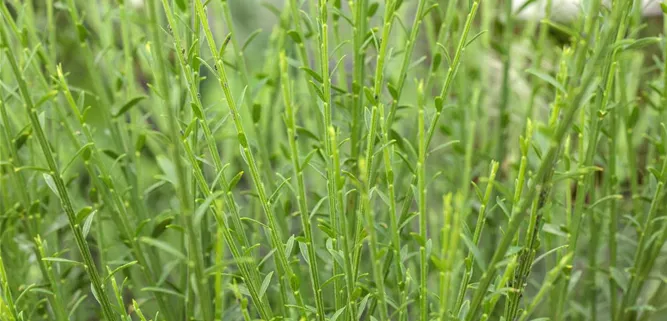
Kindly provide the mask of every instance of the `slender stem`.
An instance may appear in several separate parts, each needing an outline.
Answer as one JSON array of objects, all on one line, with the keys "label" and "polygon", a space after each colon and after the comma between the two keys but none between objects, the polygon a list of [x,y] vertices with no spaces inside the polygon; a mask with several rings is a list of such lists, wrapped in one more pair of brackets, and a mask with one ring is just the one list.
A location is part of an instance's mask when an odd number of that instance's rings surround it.
[{"label": "slender stem", "polygon": [[0,255],[0,287],[2,290],[2,294],[1,298],[4,299],[4,302],[0,302],[0,305],[5,305],[9,311],[10,316],[15,320],[20,320],[19,313],[16,308],[15,301],[8,281],[8,277],[6,271],[3,260],[2,255]]},{"label": "slender stem", "polygon": [[[33,243],[33,248],[40,270],[44,279],[49,281],[49,286],[52,292],[60,295],[49,296],[49,301],[53,307],[54,317],[56,321],[66,320],[66,315],[63,302],[64,296],[59,285],[59,281],[55,276],[49,263],[42,260],[44,254],[40,236],[31,225],[32,215],[30,212],[31,205],[28,190],[24,188],[17,188],[16,190],[19,195],[20,201],[27,217],[23,217],[24,225]],[[20,157],[16,149],[16,145],[9,139],[13,136],[10,130],[10,124],[4,97],[0,94],[0,114],[2,117],[2,122],[4,129],[4,142],[9,150],[9,160],[14,168],[18,167],[12,164],[20,164]],[[23,173],[12,170],[9,175],[12,183],[16,186],[28,186]]]},{"label": "slender stem", "polygon": [[503,41],[504,45],[502,57],[503,65],[502,71],[501,92],[499,111],[500,116],[496,134],[499,140],[496,146],[496,160],[504,163],[506,151],[505,142],[507,141],[508,133],[508,128],[510,120],[510,113],[508,108],[510,97],[510,77],[512,50],[512,44],[514,32],[513,22],[514,18],[512,7],[512,1],[505,1],[505,6],[504,11],[505,17],[505,23],[503,37]]},{"label": "slender stem", "polygon": [[[96,145],[90,127],[86,122],[74,99],[60,66],[58,66],[57,71],[58,81],[65,99],[73,114],[79,122],[84,136],[89,143],[89,149],[91,152],[91,157],[89,161],[84,161],[84,165],[89,173],[94,184],[100,192],[105,204],[110,204],[114,211],[119,215],[112,215],[112,219],[119,230],[122,238],[124,242],[131,247],[133,254],[139,263],[141,267],[147,282],[152,285],[157,285],[157,279],[152,271],[157,271],[161,269],[160,261],[157,255],[151,251],[144,251],[143,247],[137,240],[131,227],[133,223],[128,212],[121,194],[116,192],[119,189],[110,172],[104,163],[104,159],[100,150]],[[161,310],[168,312],[172,311],[165,296],[156,292],[155,296],[159,305]],[[72,134],[70,139],[76,148],[80,149],[85,147]],[[68,132],[74,132],[72,129]]]},{"label": "slender stem", "polygon": [[355,1],[349,1],[350,8],[354,11],[353,28],[353,62],[354,60],[352,91],[353,91],[352,121],[351,134],[351,157],[357,160],[360,149],[360,144],[362,132],[364,97],[363,89],[365,81],[365,68],[366,70],[364,43],[366,39],[367,24],[368,0],[357,0]]},{"label": "slender stem", "polygon": [[[497,172],[499,167],[499,163],[495,161],[492,161],[487,185],[482,203],[479,210],[472,241],[475,246],[478,246],[482,235],[483,228],[486,222],[486,212],[493,190],[493,186]],[[471,279],[473,271],[473,252],[469,251],[467,256],[464,261],[465,263],[465,270],[460,284],[455,308],[453,309],[455,316],[459,313],[463,303],[463,301]]]},{"label": "slender stem", "polygon": [[0,34],[2,41],[2,48],[8,58],[12,70],[19,84],[19,90],[23,99],[32,127],[35,132],[42,151],[47,162],[50,172],[48,175],[53,181],[56,187],[57,195],[60,198],[62,209],[66,212],[70,228],[73,232],[76,243],[80,253],[84,261],[84,268],[91,280],[95,292],[101,306],[105,318],[109,321],[117,320],[116,315],[106,294],[88,245],[83,235],[81,227],[77,221],[70,197],[50,147],[39,119],[23,73],[12,50],[10,50],[10,44],[5,27],[2,25],[0,29]]},{"label": "slender stem", "polygon": [[218,50],[209,25],[208,18],[205,14],[203,6],[200,1],[196,1],[196,7],[197,13],[200,17],[209,47],[215,61],[219,83],[224,93],[237,134],[237,139],[249,169],[263,210],[268,221],[269,231],[271,242],[276,250],[276,259],[279,263],[279,267],[285,273],[280,277],[288,280],[292,291],[299,307],[299,313],[305,314],[306,310],[304,306],[303,299],[296,284],[296,277],[290,265],[284,248],[280,229],[271,203],[270,204],[258,166],[244,130],[239,111],[234,98],[231,92],[224,64]]},{"label": "slender stem", "polygon": [[148,6],[152,40],[155,45],[156,50],[151,50],[156,66],[154,73],[156,77],[158,91],[165,105],[166,109],[170,139],[171,143],[168,147],[171,152],[177,179],[175,188],[179,197],[181,211],[185,224],[187,241],[191,248],[189,252],[194,255],[193,261],[197,288],[199,293],[200,307],[204,320],[213,320],[212,301],[205,271],[203,253],[200,241],[194,227],[191,203],[184,164],[181,157],[179,139],[179,127],[176,112],[173,107],[168,81],[168,75],[162,49],[162,44],[159,15],[156,0],[148,0]]},{"label": "slender stem", "polygon": [[419,250],[420,256],[420,288],[419,292],[420,312],[420,321],[428,321],[428,285],[427,281],[428,273],[428,260],[426,250],[427,235],[426,190],[426,171],[425,167],[426,155],[426,146],[424,112],[424,94],[423,81],[420,81],[418,89],[418,134],[419,148],[417,166],[417,181],[418,203],[419,228],[420,244]]},{"label": "slender stem", "polygon": [[333,241],[337,249],[343,249],[343,261],[346,286],[345,287],[346,296],[345,300],[347,308],[345,312],[349,319],[356,318],[356,305],[353,301],[353,292],[355,288],[356,279],[352,266],[352,257],[350,253],[350,236],[347,219],[341,210],[343,206],[342,191],[340,185],[340,166],[336,133],[332,125],[333,118],[331,104],[331,79],[329,67],[328,5],[326,0],[320,0],[319,7],[320,66],[323,82],[323,102],[325,138],[325,151],[328,158],[327,167],[327,185],[329,204],[329,213],[330,221],[336,232],[336,237]]},{"label": "slender stem", "polygon": [[537,293],[533,298],[526,308],[521,314],[518,319],[518,321],[526,321],[529,316],[534,312],[538,305],[542,300],[552,289],[554,285],[561,275],[564,270],[568,269],[568,265],[571,259],[571,254],[565,255],[553,269],[548,272],[546,277]]},{"label": "slender stem", "polygon": [[415,14],[409,37],[406,42],[406,47],[398,76],[398,81],[395,88],[396,88],[397,97],[393,97],[392,104],[387,119],[387,128],[390,130],[394,122],[396,113],[405,82],[407,76],[407,72],[411,62],[411,60],[423,20],[424,11],[426,0],[419,0]]},{"label": "slender stem", "polygon": [[[580,88],[586,88],[592,84],[598,70],[593,68],[585,69],[581,63],[577,74],[582,74],[577,88],[567,102],[568,109],[565,110],[551,139],[548,151],[543,155],[539,168],[534,176],[527,193],[519,204],[516,212],[512,214],[504,234],[499,243],[493,256],[481,278],[470,305],[470,309],[465,319],[469,321],[474,320],[488,287],[495,276],[498,262],[502,259],[521,225],[525,212],[534,196],[542,190],[542,186],[550,180],[554,170],[554,165],[562,145],[564,138],[569,131],[577,110],[585,97],[585,92]],[[588,59],[588,66],[594,66],[607,52],[606,48],[597,48]],[[587,48],[576,48],[575,58],[587,53]],[[600,43],[610,40],[612,34],[606,32]]]},{"label": "slender stem", "polygon": [[300,163],[299,156],[299,147],[296,141],[296,132],[295,109],[293,105],[290,87],[290,81],[285,54],[281,51],[280,58],[281,82],[285,107],[286,118],[288,137],[290,148],[290,155],[293,169],[297,182],[297,201],[301,218],[302,226],[306,239],[306,244],[308,251],[308,262],[313,293],[315,300],[317,312],[315,319],[319,321],[325,320],[324,303],[322,297],[322,292],[317,261],[317,256],[315,252],[315,241],[312,234],[309,209],[307,203],[306,189],[304,180],[303,169]]},{"label": "slender stem", "polygon": [[[230,35],[230,41],[235,55],[237,68],[241,77],[242,83],[246,90],[251,90],[251,85],[249,75],[249,70],[246,61],[245,54],[239,44],[233,22],[231,11],[227,0],[222,0],[221,2],[222,10],[225,22]],[[267,126],[263,126],[259,127],[259,122],[256,126],[256,136],[259,143],[264,146],[271,146],[270,141],[271,135],[263,135],[262,132],[271,133],[271,128]],[[263,171],[267,173],[271,172],[271,163],[268,156],[270,155],[270,150],[268,151],[259,153],[261,163],[258,164]],[[248,94],[244,98],[243,104],[245,103],[247,111],[252,111],[254,107],[252,95]],[[273,112],[269,109],[264,109],[261,114],[264,115],[263,119],[270,119],[272,118],[267,116]],[[272,180],[268,180],[269,184],[269,188],[273,186]],[[266,108],[271,108],[272,104],[262,107]],[[261,124],[268,124],[266,121]]]},{"label": "slender stem", "polygon": [[[479,5],[479,1],[475,1],[472,6],[466,20],[462,34],[459,40],[456,52],[451,64],[447,70],[447,74],[442,88],[438,97],[436,97],[436,110],[428,128],[426,136],[426,147],[428,147],[434,136],[441,114],[443,106],[438,104],[439,101],[444,103],[450,89],[457,70],[458,70],[463,54],[465,51],[465,45],[467,41],[467,37],[470,30]],[[401,217],[405,216],[413,202],[414,196],[411,189],[409,189],[405,198],[401,212]],[[412,184],[416,183],[416,176],[414,176]]]}]

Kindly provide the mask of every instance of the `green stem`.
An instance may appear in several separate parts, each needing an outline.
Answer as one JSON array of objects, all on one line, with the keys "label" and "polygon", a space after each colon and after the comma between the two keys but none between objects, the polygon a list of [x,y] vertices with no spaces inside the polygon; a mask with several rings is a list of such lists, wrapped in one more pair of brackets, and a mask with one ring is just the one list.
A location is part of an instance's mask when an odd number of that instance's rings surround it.
[{"label": "green stem", "polygon": [[26,81],[23,73],[12,50],[9,49],[11,45],[8,38],[4,25],[0,29],[0,33],[2,40],[2,48],[5,52],[9,60],[13,72],[19,84],[19,90],[23,99],[32,127],[35,132],[42,151],[45,157],[50,171],[49,176],[54,182],[63,209],[66,213],[69,225],[74,235],[75,240],[80,253],[84,261],[84,268],[90,278],[94,290],[101,306],[105,319],[112,321],[116,320],[116,315],[106,294],[98,272],[95,265],[88,245],[85,240],[81,227],[77,221],[75,213],[67,189],[55,160],[41,124]]},{"label": "green stem", "polygon": [[171,97],[171,91],[168,84],[168,73],[163,55],[160,22],[158,8],[155,0],[148,0],[148,8],[150,20],[150,31],[152,40],[154,44],[154,50],[151,50],[155,65],[154,73],[158,91],[164,103],[167,116],[169,137],[171,144],[167,147],[171,152],[171,156],[174,163],[177,179],[175,188],[180,202],[180,210],[185,221],[186,237],[194,257],[193,262],[197,288],[199,292],[200,308],[204,321],[213,320],[212,301],[205,271],[203,253],[198,235],[194,227],[190,194],[189,193],[187,176],[180,151],[178,120]]},{"label": "green stem", "polygon": [[428,289],[427,285],[428,267],[428,262],[426,250],[427,235],[426,190],[426,171],[425,167],[426,153],[426,147],[424,112],[424,94],[423,81],[420,81],[418,89],[418,136],[419,146],[417,166],[417,183],[418,201],[419,233],[421,243],[419,248],[420,258],[420,288],[419,292],[420,312],[420,321],[428,321]]},{"label": "green stem", "polygon": [[[336,135],[333,125],[333,119],[331,105],[331,80],[329,67],[328,24],[328,9],[326,0],[320,0],[319,9],[320,64],[320,70],[323,81],[323,116],[325,133],[325,151],[330,161],[327,162],[327,184],[330,222],[336,232],[336,236],[333,242],[337,250],[343,248],[343,267],[346,283],[345,290],[347,298],[345,300],[347,308],[345,312],[349,319],[356,318],[356,306],[353,301],[353,296],[356,280],[352,265],[352,257],[350,253],[350,235],[347,219],[342,210],[343,206],[342,189],[340,185],[340,165]],[[336,290],[340,290],[339,285]]]},{"label": "green stem", "polygon": [[499,140],[496,146],[496,160],[503,162],[505,161],[506,148],[505,143],[507,141],[508,133],[508,128],[510,121],[510,112],[508,108],[510,97],[510,76],[512,51],[512,44],[514,32],[513,22],[512,1],[505,1],[505,27],[503,35],[504,51],[502,57],[503,63],[501,89],[501,94],[499,108],[499,112],[500,116],[496,134]]},{"label": "green stem", "polygon": [[293,171],[297,181],[297,201],[301,218],[302,227],[305,235],[308,254],[308,262],[313,293],[315,300],[317,312],[315,319],[319,321],[325,321],[324,303],[322,297],[322,291],[319,276],[317,260],[318,259],[315,250],[315,243],[312,232],[309,209],[307,203],[306,189],[304,179],[302,166],[299,160],[299,147],[296,141],[296,132],[295,109],[292,102],[292,96],[290,90],[290,81],[285,54],[281,51],[280,58],[281,81],[285,108],[287,128]]},{"label": "green stem", "polygon": [[[586,69],[582,63],[576,74],[581,76],[576,88],[565,104],[568,108],[564,112],[557,128],[552,135],[548,151],[543,156],[539,168],[534,176],[527,193],[519,204],[516,212],[512,214],[506,230],[497,247],[487,269],[483,274],[473,297],[468,314],[465,319],[471,321],[475,319],[479,307],[491,282],[496,277],[497,265],[504,257],[522,222],[526,211],[534,196],[542,191],[544,185],[549,182],[550,178],[553,174],[555,164],[565,136],[569,131],[578,108],[585,98],[585,91],[581,88],[586,88],[592,84],[598,70],[593,68]],[[607,52],[606,48],[597,48],[588,59],[588,66],[595,66]],[[576,57],[588,54],[588,48],[579,47],[575,53]],[[605,33],[600,43],[611,40],[611,33]]]},{"label": "green stem", "polygon": [[244,130],[239,111],[234,98],[231,92],[224,64],[216,46],[202,3],[196,0],[196,7],[197,13],[200,17],[209,47],[215,61],[219,83],[224,93],[237,134],[237,139],[249,169],[263,210],[268,221],[269,231],[271,242],[276,250],[276,259],[279,263],[279,267],[285,274],[280,278],[287,278],[297,303],[300,308],[298,313],[305,314],[306,309],[303,302],[303,299],[297,286],[296,273],[295,275],[287,258],[281,234],[273,208],[269,201],[258,166]]},{"label": "green stem", "polygon": [[[64,296],[59,285],[59,282],[54,273],[49,263],[42,260],[44,255],[40,237],[32,227],[30,222],[32,214],[30,211],[31,205],[28,190],[24,188],[17,188],[16,190],[21,200],[22,206],[27,215],[23,219],[25,227],[33,243],[33,251],[36,257],[43,278],[48,282],[52,292],[59,295],[48,296],[48,299],[53,309],[55,320],[60,321],[66,320],[66,315],[63,302]],[[4,129],[5,145],[9,150],[9,162],[19,164],[20,158],[14,143],[9,139],[13,136],[10,130],[10,124],[3,95],[0,95],[0,112]],[[9,176],[14,186],[28,186],[23,174],[14,170],[9,170]],[[12,168],[18,167],[12,164]]]}]

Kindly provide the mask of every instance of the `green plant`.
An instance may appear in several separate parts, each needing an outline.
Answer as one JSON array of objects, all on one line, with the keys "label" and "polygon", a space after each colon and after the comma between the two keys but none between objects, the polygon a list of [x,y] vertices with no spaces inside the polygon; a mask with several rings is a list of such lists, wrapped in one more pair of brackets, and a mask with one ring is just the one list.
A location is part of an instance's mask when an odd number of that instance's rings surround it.
[{"label": "green plant", "polygon": [[[648,34],[638,14],[629,14],[638,1],[620,0],[608,9],[602,1],[590,1],[577,22],[521,21],[509,1],[288,0],[277,3],[257,0],[34,1],[4,0],[0,8],[0,320],[257,320],[523,320],[660,320],[665,308],[664,245],[667,241],[664,185],[667,178],[667,133],[665,107],[667,100],[667,43],[662,34]],[[554,30],[571,39],[564,45],[550,36]],[[546,1],[547,14],[558,3]]]}]

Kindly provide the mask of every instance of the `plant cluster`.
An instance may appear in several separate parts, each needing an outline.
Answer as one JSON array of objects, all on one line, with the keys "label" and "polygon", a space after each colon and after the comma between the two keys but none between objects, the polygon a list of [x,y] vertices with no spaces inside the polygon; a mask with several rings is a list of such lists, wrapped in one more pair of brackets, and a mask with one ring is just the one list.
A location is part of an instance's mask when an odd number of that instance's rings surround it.
[{"label": "plant cluster", "polygon": [[[522,21],[512,1],[358,0],[133,0],[4,0],[0,6],[0,320],[157,320],[346,320],[506,320],[587,320],[640,321],[661,320],[667,307],[665,185],[667,178],[667,44],[660,26],[642,19],[639,0],[617,0],[608,8],[599,0],[584,1],[583,14],[574,21]],[[548,0],[543,17],[556,8]]]}]

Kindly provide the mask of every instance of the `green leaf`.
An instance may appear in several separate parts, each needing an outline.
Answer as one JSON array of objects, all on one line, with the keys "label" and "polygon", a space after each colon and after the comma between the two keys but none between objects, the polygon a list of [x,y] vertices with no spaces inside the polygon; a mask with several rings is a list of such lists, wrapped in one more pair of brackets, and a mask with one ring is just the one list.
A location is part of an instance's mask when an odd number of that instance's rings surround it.
[{"label": "green leaf", "polygon": [[473,187],[479,201],[482,202],[484,198],[481,190],[477,184],[473,181],[471,181],[471,183]]},{"label": "green leaf", "polygon": [[293,235],[292,234],[286,243],[285,248],[285,252],[288,257],[291,256],[292,250],[293,252],[293,247],[295,239],[295,236]]},{"label": "green leaf", "polygon": [[76,265],[80,265],[82,266],[85,265],[81,262],[76,261],[62,258],[54,257],[46,257],[41,259],[43,261],[53,262],[70,264]]},{"label": "green leaf", "polygon": [[199,226],[201,222],[201,220],[204,214],[208,211],[211,204],[217,198],[225,193],[225,191],[218,191],[215,193],[211,194],[205,199],[203,203],[201,203],[197,209],[194,214],[194,222],[195,226]]},{"label": "green leaf", "polygon": [[614,267],[610,267],[610,275],[613,280],[625,291],[627,289],[628,279],[627,275],[618,269]]},{"label": "green leaf", "polygon": [[560,173],[556,172],[554,176],[553,181],[554,182],[560,181],[566,179],[571,179],[576,178],[580,176],[589,174],[598,171],[602,171],[603,169],[599,167],[595,166],[586,166],[588,167],[584,167],[572,170],[568,172]]},{"label": "green leaf", "polygon": [[272,271],[265,276],[260,288],[259,295],[260,298],[263,297],[267,290],[270,284],[271,279],[274,272]]},{"label": "green leaf", "polygon": [[369,292],[363,299],[362,299],[359,305],[359,309],[355,320],[359,320],[361,319],[364,312],[369,299],[371,295]]},{"label": "green leaf", "polygon": [[118,159],[120,156],[118,153],[110,149],[101,149],[102,153],[103,153],[109,157],[114,160]]},{"label": "green leaf", "polygon": [[594,203],[589,206],[588,207],[589,210],[606,201],[611,200],[622,200],[623,198],[624,197],[620,194],[611,194],[613,195],[608,195],[596,200]]},{"label": "green leaf", "polygon": [[459,320],[464,320],[470,308],[470,300],[465,300],[461,306],[459,313],[459,317],[458,315]]},{"label": "green leaf", "polygon": [[283,179],[283,180],[281,183],[272,194],[269,198],[268,200],[269,204],[274,204],[280,194],[281,189],[289,182],[290,178],[285,178],[287,179]]},{"label": "green leaf", "polygon": [[321,141],[320,140],[318,136],[314,133],[306,128],[298,126],[297,125],[296,130],[297,135],[307,137],[317,142]]},{"label": "green leaf", "polygon": [[202,120],[204,119],[204,116],[202,111],[199,107],[198,105],[193,102],[189,105],[191,105],[191,108],[196,118]]},{"label": "green leaf", "polygon": [[262,29],[261,28],[252,32],[246,39],[241,49],[242,52],[245,52],[246,49],[249,45],[262,31]]},{"label": "green leaf", "polygon": [[175,296],[183,300],[185,300],[185,295],[182,294],[175,291],[158,287],[145,287],[141,289],[142,291],[151,292],[162,293],[170,295]]},{"label": "green leaf", "polygon": [[171,183],[172,185],[176,186],[178,179],[177,181],[176,169],[172,161],[164,155],[156,155],[156,160],[163,174],[165,179]]},{"label": "green leaf", "polygon": [[486,32],[486,30],[483,30],[476,34],[469,40],[467,42],[464,47],[464,48],[468,46],[472,43],[478,38]]},{"label": "green leaf", "polygon": [[655,177],[657,181],[661,181],[662,177],[662,173],[660,173],[660,171],[654,167],[650,166],[652,167],[648,167],[649,172]]},{"label": "green leaf", "polygon": [[292,39],[296,44],[301,44],[302,42],[302,40],[298,32],[294,30],[289,30],[287,33]]},{"label": "green leaf", "polygon": [[26,143],[27,139],[31,136],[32,132],[32,128],[29,124],[25,127],[21,131],[14,140],[15,149],[18,151]]},{"label": "green leaf", "polygon": [[535,142],[531,142],[531,145],[537,157],[541,160],[542,158],[542,153],[539,147]]},{"label": "green leaf", "polygon": [[136,142],[135,143],[135,150],[136,152],[140,152],[143,148],[145,145],[146,139],[146,135],[143,133],[141,133],[137,138]]},{"label": "green leaf", "polygon": [[634,50],[641,49],[643,48],[651,45],[660,43],[661,39],[660,37],[648,37],[644,38],[638,39],[628,45],[624,47],[624,50]]},{"label": "green leaf", "polygon": [[271,258],[273,256],[277,249],[275,248],[274,248],[261,259],[257,264],[258,268],[261,268],[265,262]]},{"label": "green leaf", "polygon": [[468,238],[466,234],[462,232],[463,233],[460,233],[461,238],[468,249],[472,254],[477,264],[482,271],[486,271],[486,266],[480,251],[478,247]]},{"label": "green leaf", "polygon": [[169,225],[173,222],[173,217],[169,216],[170,217],[163,218],[154,226],[152,231],[151,232],[151,237],[156,239],[164,233]]},{"label": "green leaf", "polygon": [[187,9],[186,5],[185,0],[175,0],[177,7],[183,12],[185,12]]},{"label": "green leaf", "polygon": [[292,274],[292,275],[289,280],[291,288],[295,289],[299,289],[300,287],[301,280],[300,279],[296,274]]},{"label": "green leaf", "polygon": [[220,48],[219,53],[219,57],[221,60],[223,56],[226,48],[229,43],[231,39],[231,33],[228,33],[223,43]]},{"label": "green leaf", "polygon": [[550,84],[560,91],[564,93],[566,92],[566,90],[564,86],[558,82],[555,78],[548,74],[536,69],[530,68],[525,71],[528,73]]},{"label": "green leaf", "polygon": [[310,259],[308,253],[307,245],[303,242],[298,242],[300,252],[306,262],[306,263],[310,265]]},{"label": "green leaf", "polygon": [[72,304],[71,305],[68,310],[69,310],[69,314],[68,315],[67,320],[73,320],[72,317],[75,313],[77,310],[77,309],[81,304],[83,302],[88,298],[88,295],[84,295],[86,294],[82,295]]},{"label": "green leaf", "polygon": [[78,157],[79,155],[83,155],[83,159],[86,161],[90,159],[91,152],[90,151],[90,147],[94,145],[93,144],[92,142],[86,144],[80,148],[79,149],[71,158],[69,162],[62,168],[61,172],[65,173],[75,161]]},{"label": "green leaf", "polygon": [[80,224],[84,221],[89,214],[93,212],[93,208],[89,206],[86,206],[78,211],[76,214],[76,224]]},{"label": "green leaf", "polygon": [[329,320],[330,321],[335,321],[341,316],[344,311],[346,307],[344,306],[335,312]]},{"label": "green leaf", "polygon": [[399,94],[397,90],[392,83],[388,83],[387,86],[389,92],[394,101],[398,100],[399,96]]},{"label": "green leaf", "polygon": [[372,2],[368,8],[367,13],[367,17],[370,18],[374,16],[377,11],[379,7],[379,5],[377,2]]},{"label": "green leaf", "polygon": [[35,104],[35,108],[37,108],[43,104],[44,103],[50,100],[58,94],[58,91],[56,90],[53,90],[49,91],[38,100]]},{"label": "green leaf", "polygon": [[422,18],[423,19],[432,11],[438,7],[438,4],[434,4],[432,5],[426,9],[425,9],[423,13]]},{"label": "green leaf", "polygon": [[252,115],[251,113],[253,123],[256,124],[259,122],[261,115],[261,113],[262,109],[260,104],[256,103],[252,105]]},{"label": "green leaf", "polygon": [[193,117],[191,121],[184,131],[182,129],[181,132],[181,137],[182,139],[186,139],[190,136],[192,132],[195,128],[198,123],[198,118],[194,117]]},{"label": "green leaf", "polygon": [[155,247],[168,253],[171,254],[179,259],[184,261],[186,260],[186,256],[178,250],[173,247],[169,244],[165,242],[153,238],[145,237],[141,237],[139,240],[144,243],[151,246]]},{"label": "green leaf", "polygon": [[240,180],[244,173],[245,172],[241,171],[235,175],[230,181],[228,188],[229,188],[228,191],[229,192],[233,191],[235,187]]},{"label": "green leaf", "polygon": [[53,178],[52,175],[45,173],[43,173],[43,177],[47,185],[56,196],[60,197],[57,187]]},{"label": "green leaf", "polygon": [[634,128],[634,127],[637,122],[639,118],[639,108],[638,108],[635,106],[632,110],[632,111],[627,121],[627,127],[630,128]]},{"label": "green leaf", "polygon": [[309,83],[314,89],[318,96],[321,100],[321,101],[326,102],[326,101],[324,98],[324,96],[322,90],[319,85],[315,84],[311,79],[309,82]]},{"label": "green leaf", "polygon": [[86,237],[89,233],[92,223],[93,220],[97,212],[96,210],[92,212],[86,217],[82,229],[83,236]]},{"label": "green leaf", "polygon": [[433,58],[431,66],[431,70],[434,71],[438,69],[442,61],[442,54],[438,52],[433,56]]},{"label": "green leaf", "polygon": [[281,13],[281,10],[277,7],[274,5],[266,1],[262,1],[260,5],[264,7],[276,16],[276,18],[279,18]]},{"label": "green leaf", "polygon": [[88,36],[88,32],[84,25],[82,23],[78,23],[76,24],[77,34],[78,38],[81,43],[85,42]]},{"label": "green leaf", "polygon": [[193,42],[188,50],[187,56],[187,60],[191,65],[195,65],[198,66],[198,61],[195,57],[198,51],[197,51],[199,44],[199,39],[195,39],[195,41]]},{"label": "green leaf", "polygon": [[419,246],[425,246],[425,240],[423,236],[418,233],[412,232],[411,234],[410,232],[410,236],[416,241]]},{"label": "green leaf", "polygon": [[368,100],[372,105],[376,105],[377,103],[377,98],[374,94],[371,88],[367,87],[364,87],[363,89],[366,97]]},{"label": "green leaf", "polygon": [[441,112],[443,108],[443,98],[441,96],[437,96],[434,101],[436,110],[437,112]]},{"label": "green leaf", "polygon": [[122,270],[130,267],[138,263],[137,261],[132,261],[127,263],[126,263],[110,271],[106,277],[103,283],[105,283],[116,273]]},{"label": "green leaf", "polygon": [[309,68],[305,67],[300,67],[299,69],[304,71],[310,75],[313,79],[319,83],[321,83],[323,82],[323,78],[316,72]]},{"label": "green leaf", "polygon": [[335,234],[332,228],[331,228],[329,224],[323,221],[320,221],[317,225],[318,229],[319,229],[323,232],[330,238],[332,238],[332,239],[336,237],[336,232]]},{"label": "green leaf", "polygon": [[313,149],[304,157],[302,162],[300,165],[299,171],[303,171],[308,165],[312,159],[316,154],[318,154],[319,149]]},{"label": "green leaf", "polygon": [[569,27],[559,23],[546,19],[540,21],[545,24],[550,26],[550,27],[568,35],[571,39],[576,40],[580,38],[579,34],[573,29]]}]

